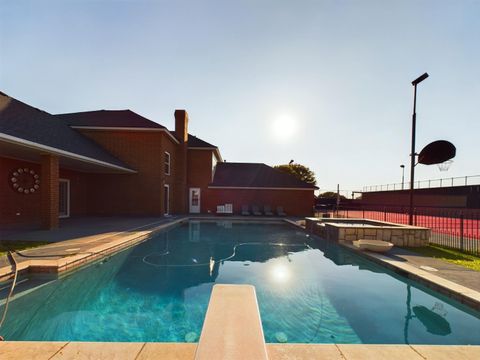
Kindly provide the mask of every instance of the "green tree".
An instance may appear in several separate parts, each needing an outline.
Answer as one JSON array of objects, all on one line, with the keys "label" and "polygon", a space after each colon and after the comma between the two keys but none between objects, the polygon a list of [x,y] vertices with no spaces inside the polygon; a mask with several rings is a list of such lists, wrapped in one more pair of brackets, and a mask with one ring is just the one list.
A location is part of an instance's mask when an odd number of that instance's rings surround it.
[{"label": "green tree", "polygon": [[[318,197],[321,198],[336,199],[337,197],[337,193],[335,192],[330,191],[328,192],[320,193]],[[340,195],[340,199],[342,200],[346,200],[346,197],[342,195]]]},{"label": "green tree", "polygon": [[310,184],[316,185],[316,180],[314,172],[305,166],[300,164],[293,163],[291,164],[280,165],[274,166],[274,168],[286,173],[290,174],[294,176],[300,180]]}]

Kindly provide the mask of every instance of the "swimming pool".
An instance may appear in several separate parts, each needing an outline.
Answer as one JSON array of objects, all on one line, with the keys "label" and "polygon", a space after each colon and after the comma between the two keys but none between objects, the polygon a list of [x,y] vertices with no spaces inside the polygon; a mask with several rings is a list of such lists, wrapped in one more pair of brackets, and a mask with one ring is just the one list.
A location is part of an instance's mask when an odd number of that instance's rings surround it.
[{"label": "swimming pool", "polygon": [[87,267],[61,279],[43,283],[12,300],[1,334],[8,340],[81,341],[144,341],[173,342],[198,341],[212,288],[215,283],[243,283],[255,285],[266,342],[319,343],[414,343],[437,344],[480,344],[480,315],[441,295],[436,294],[345,249],[332,242],[309,236],[289,225],[281,223],[268,224],[233,222],[198,222],[192,221],[157,234],[149,240],[101,262]]}]

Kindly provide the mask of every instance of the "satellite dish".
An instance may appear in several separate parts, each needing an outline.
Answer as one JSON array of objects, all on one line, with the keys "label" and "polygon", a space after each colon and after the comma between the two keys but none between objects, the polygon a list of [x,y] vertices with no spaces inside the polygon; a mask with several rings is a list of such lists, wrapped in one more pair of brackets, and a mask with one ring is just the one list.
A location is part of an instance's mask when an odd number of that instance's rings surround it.
[{"label": "satellite dish", "polygon": [[437,140],[425,146],[421,151],[418,156],[418,163],[422,164],[427,165],[439,164],[449,160],[455,157],[456,153],[456,148],[453,144],[448,141],[444,140]]}]

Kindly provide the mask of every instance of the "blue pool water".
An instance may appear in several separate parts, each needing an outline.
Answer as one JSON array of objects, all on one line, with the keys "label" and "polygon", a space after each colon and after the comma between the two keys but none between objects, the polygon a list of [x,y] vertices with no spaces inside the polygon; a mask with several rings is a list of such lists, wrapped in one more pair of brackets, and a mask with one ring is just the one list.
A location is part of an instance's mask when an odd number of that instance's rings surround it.
[{"label": "blue pool water", "polygon": [[256,288],[266,342],[328,343],[409,343],[442,344],[480,344],[480,316],[467,308],[387,270],[331,242],[312,237],[286,224],[262,224],[223,222],[191,222],[172,228],[139,245],[61,279],[44,283],[23,293],[11,302],[6,322],[0,332],[7,340],[92,341],[148,341],[171,342],[198,341],[212,288],[215,283],[253,284]]}]

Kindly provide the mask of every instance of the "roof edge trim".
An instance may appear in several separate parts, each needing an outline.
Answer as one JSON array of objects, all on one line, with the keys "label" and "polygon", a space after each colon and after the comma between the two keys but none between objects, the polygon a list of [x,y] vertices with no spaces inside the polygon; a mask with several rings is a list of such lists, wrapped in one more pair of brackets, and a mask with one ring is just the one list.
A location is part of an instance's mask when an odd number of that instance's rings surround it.
[{"label": "roof edge trim", "polygon": [[33,149],[42,150],[47,152],[85,162],[103,166],[114,169],[124,171],[130,173],[137,173],[137,171],[131,169],[116,165],[106,162],[81,155],[59,149],[27,140],[9,135],[4,133],[0,133],[0,140],[15,144],[19,144]]}]

